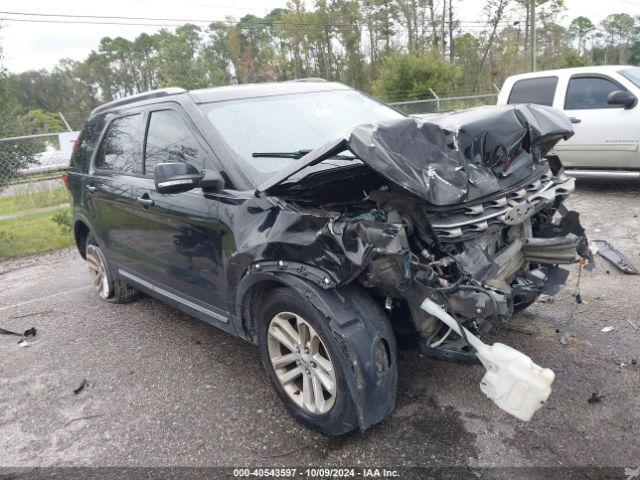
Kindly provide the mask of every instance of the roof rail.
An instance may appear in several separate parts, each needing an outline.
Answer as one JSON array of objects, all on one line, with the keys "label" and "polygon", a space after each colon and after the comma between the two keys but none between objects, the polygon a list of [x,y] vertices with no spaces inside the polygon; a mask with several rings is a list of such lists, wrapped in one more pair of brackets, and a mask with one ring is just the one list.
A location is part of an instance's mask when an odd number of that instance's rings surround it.
[{"label": "roof rail", "polygon": [[290,82],[326,82],[326,79],[319,77],[308,77],[306,78],[302,78],[290,80]]},{"label": "roof rail", "polygon": [[134,95],[111,101],[93,109],[90,116],[103,112],[112,108],[125,105],[139,101],[174,95],[186,92],[185,89],[177,87],[172,87],[170,88],[166,88],[154,90]]}]

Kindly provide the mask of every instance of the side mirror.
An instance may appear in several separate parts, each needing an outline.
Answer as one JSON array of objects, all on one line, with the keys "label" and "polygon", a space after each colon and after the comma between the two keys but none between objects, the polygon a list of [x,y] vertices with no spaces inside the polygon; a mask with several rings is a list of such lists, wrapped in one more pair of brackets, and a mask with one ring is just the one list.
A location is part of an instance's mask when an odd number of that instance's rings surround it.
[{"label": "side mirror", "polygon": [[204,175],[197,186],[201,187],[206,193],[218,193],[222,191],[225,185],[224,180],[218,171],[211,169],[207,169],[202,172]]},{"label": "side mirror", "polygon": [[155,166],[154,172],[155,188],[158,193],[167,194],[174,194],[188,191],[198,186],[200,182],[204,177],[204,174],[199,172],[195,167],[187,163],[160,163]]},{"label": "side mirror", "polygon": [[617,105],[622,106],[626,109],[630,109],[634,107],[637,103],[637,99],[635,95],[628,91],[624,90],[615,90],[608,95],[607,102],[612,105]]}]

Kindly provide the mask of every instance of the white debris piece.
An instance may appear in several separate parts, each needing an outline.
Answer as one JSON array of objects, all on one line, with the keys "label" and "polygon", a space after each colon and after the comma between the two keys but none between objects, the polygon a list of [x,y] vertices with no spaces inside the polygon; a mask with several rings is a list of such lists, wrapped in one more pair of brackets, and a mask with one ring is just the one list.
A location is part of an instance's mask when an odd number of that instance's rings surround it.
[{"label": "white debris piece", "polygon": [[[545,403],[551,392],[551,385],[556,377],[552,370],[538,366],[525,354],[505,344],[496,343],[490,347],[466,329],[462,328],[469,343],[476,351],[477,356],[487,370],[480,384],[481,390],[500,408],[510,414],[524,421],[529,421],[535,412]],[[457,321],[452,317],[441,307],[427,297],[420,306],[423,310],[441,320],[459,335],[463,335]]]}]

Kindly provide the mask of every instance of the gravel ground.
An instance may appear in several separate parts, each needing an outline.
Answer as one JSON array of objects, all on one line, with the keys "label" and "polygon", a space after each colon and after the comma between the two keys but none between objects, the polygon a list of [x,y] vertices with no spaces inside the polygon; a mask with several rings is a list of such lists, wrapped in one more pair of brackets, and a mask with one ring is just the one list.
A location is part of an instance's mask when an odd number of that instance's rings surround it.
[{"label": "gravel ground", "polygon": [[[640,277],[625,276],[601,259],[595,271],[583,274],[581,288],[584,303],[576,305],[573,294],[576,283],[575,272],[552,304],[538,302],[491,338],[516,347],[557,374],[549,404],[527,424],[509,416],[484,397],[477,386],[484,370],[478,366],[460,366],[423,358],[416,351],[401,351],[399,395],[396,410],[387,420],[365,432],[331,440],[300,425],[287,414],[263,374],[257,349],[148,297],[125,306],[102,303],[89,286],[88,272],[76,251],[69,249],[0,264],[0,326],[17,331],[35,326],[39,333],[27,348],[19,348],[16,337],[0,335],[0,466],[223,466],[288,465],[474,467],[636,467],[640,466],[640,314]],[[632,184],[592,183],[581,186],[568,204],[579,211],[590,238],[608,239],[640,266],[640,188]],[[86,378],[94,384],[76,396],[72,392]],[[594,392],[602,398],[598,403],[587,402]],[[600,331],[605,326],[614,327],[607,333]]]}]

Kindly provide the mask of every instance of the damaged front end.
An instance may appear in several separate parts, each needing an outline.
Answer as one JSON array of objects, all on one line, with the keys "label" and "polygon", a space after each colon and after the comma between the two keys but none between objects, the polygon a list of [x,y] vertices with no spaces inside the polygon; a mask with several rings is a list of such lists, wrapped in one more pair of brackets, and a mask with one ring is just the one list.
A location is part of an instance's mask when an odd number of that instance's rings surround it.
[{"label": "damaged front end", "polygon": [[[537,366],[525,355],[505,345],[487,346],[479,340],[492,329],[505,323],[513,314],[529,306],[542,293],[553,293],[565,282],[568,272],[562,267],[590,257],[587,241],[577,213],[568,211],[562,203],[574,189],[574,179],[563,174],[561,167],[546,160],[544,155],[560,140],[573,135],[569,119],[553,109],[531,105],[500,107],[486,107],[436,116],[424,121],[408,118],[388,123],[356,127],[347,139],[341,139],[309,153],[259,188],[256,195],[274,197],[289,204],[287,208],[319,220],[316,238],[321,238],[323,253],[306,262],[313,271],[318,268],[327,289],[358,282],[385,310],[397,332],[413,338],[423,353],[433,357],[466,363],[482,362],[488,370],[481,387],[501,408],[526,421],[548,397],[554,372]],[[353,167],[336,169],[330,177],[325,171],[296,178],[298,172],[347,151],[356,156]]]}]

